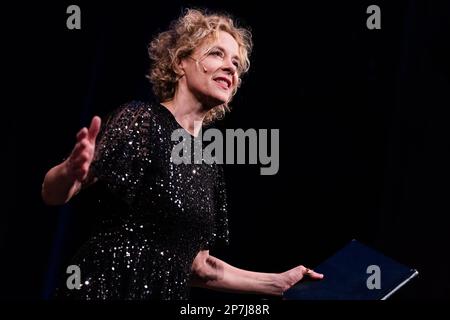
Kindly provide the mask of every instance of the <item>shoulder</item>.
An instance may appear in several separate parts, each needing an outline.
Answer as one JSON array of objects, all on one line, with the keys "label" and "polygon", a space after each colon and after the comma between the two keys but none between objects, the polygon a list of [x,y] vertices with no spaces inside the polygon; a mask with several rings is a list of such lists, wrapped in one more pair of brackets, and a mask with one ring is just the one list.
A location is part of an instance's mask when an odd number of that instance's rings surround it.
[{"label": "shoulder", "polygon": [[123,124],[135,122],[139,117],[150,116],[151,110],[151,106],[149,103],[140,101],[131,101],[121,105],[115,109],[106,116],[106,122],[113,122],[118,121],[123,122]]},{"label": "shoulder", "polygon": [[154,103],[148,102],[133,100],[134,101],[127,102],[121,105],[107,114],[104,118],[102,125],[102,131],[118,131],[122,133],[126,133],[131,130],[141,129],[144,130],[149,126],[150,120],[154,113]]}]

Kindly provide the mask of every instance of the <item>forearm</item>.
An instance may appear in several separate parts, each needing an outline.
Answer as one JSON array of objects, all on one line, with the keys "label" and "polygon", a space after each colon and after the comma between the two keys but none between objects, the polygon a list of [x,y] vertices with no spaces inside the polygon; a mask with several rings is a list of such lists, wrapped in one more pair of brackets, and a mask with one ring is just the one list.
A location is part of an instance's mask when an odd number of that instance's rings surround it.
[{"label": "forearm", "polygon": [[59,205],[63,204],[67,202],[78,192],[81,187],[81,183],[77,180],[69,176],[64,162],[63,162],[49,170],[45,176],[42,186],[42,190],[41,192],[43,201],[48,205]]},{"label": "forearm", "polygon": [[206,266],[200,271],[194,274],[191,285],[194,286],[222,291],[240,293],[249,293],[269,295],[281,295],[283,290],[277,285],[275,273],[267,273],[255,272],[237,268],[213,256],[209,256],[206,260]]}]

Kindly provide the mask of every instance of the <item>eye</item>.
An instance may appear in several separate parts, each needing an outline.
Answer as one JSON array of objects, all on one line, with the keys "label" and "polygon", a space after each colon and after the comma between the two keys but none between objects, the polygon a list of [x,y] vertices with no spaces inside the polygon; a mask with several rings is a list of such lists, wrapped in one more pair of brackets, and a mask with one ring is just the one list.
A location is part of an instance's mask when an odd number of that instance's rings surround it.
[{"label": "eye", "polygon": [[219,50],[212,50],[210,53],[210,55],[214,55],[219,57],[223,57],[223,52]]}]

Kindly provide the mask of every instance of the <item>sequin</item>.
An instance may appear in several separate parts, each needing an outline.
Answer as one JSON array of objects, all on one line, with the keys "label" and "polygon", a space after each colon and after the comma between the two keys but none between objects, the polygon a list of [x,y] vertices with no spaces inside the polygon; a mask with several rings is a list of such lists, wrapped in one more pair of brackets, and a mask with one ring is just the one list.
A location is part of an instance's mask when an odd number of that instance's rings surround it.
[{"label": "sequin", "polygon": [[93,234],[80,249],[70,263],[80,266],[82,283],[88,284],[77,290],[69,290],[65,285],[65,277],[57,293],[57,297],[81,299],[160,299],[165,300],[188,299],[192,262],[199,251],[208,249],[216,243],[227,244],[229,239],[226,203],[226,194],[222,167],[215,164],[186,164],[174,165],[171,161],[171,152],[177,141],[171,141],[171,133],[181,127],[170,112],[159,103],[131,102],[115,110],[102,125],[97,141],[94,158],[87,181],[97,181],[91,185],[87,183],[77,197],[86,197],[93,200],[88,213],[95,217],[96,221]]}]

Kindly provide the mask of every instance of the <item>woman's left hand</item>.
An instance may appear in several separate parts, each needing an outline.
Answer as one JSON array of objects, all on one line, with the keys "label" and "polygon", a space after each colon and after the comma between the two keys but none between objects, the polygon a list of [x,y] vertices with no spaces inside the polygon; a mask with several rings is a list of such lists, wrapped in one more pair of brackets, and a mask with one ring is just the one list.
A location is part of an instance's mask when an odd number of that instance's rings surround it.
[{"label": "woman's left hand", "polygon": [[275,285],[279,290],[281,295],[290,288],[305,277],[315,280],[319,280],[323,279],[324,275],[313,271],[313,270],[307,268],[301,265],[282,273],[277,274],[275,278]]}]

